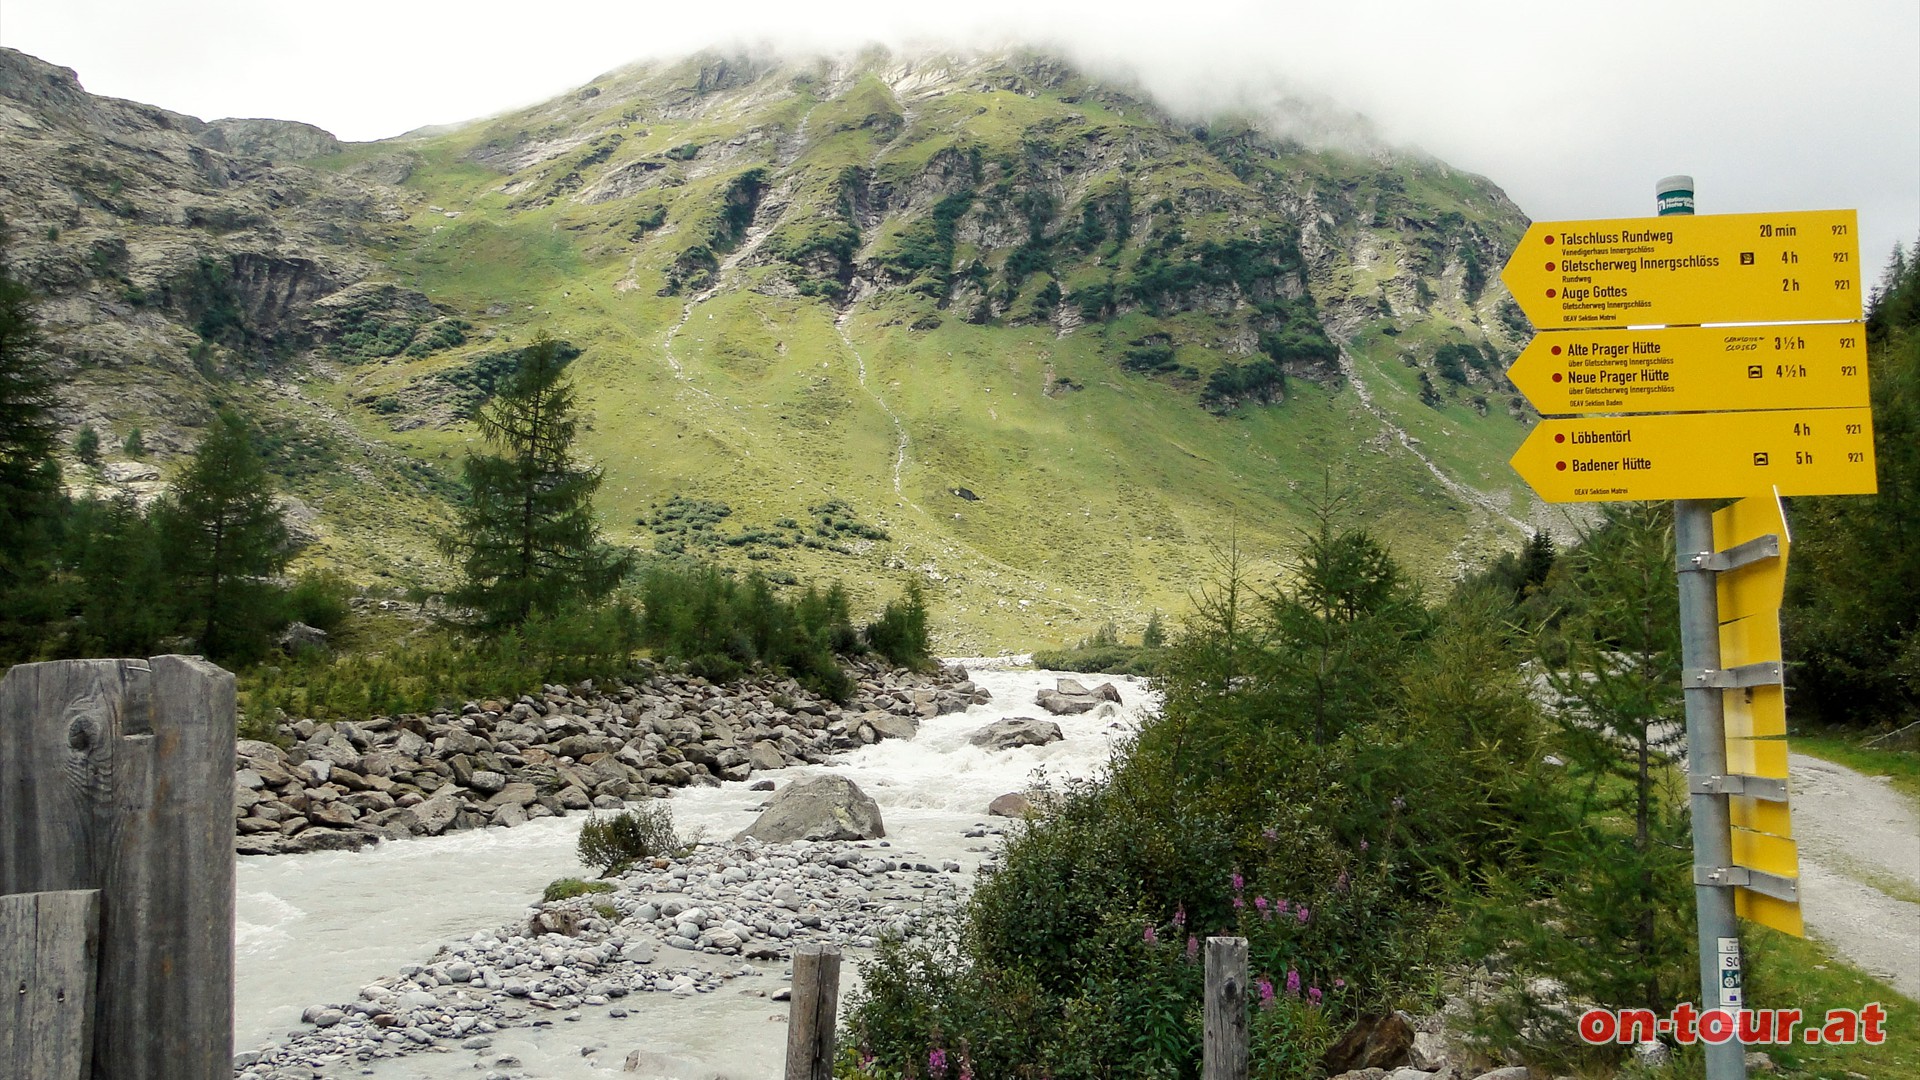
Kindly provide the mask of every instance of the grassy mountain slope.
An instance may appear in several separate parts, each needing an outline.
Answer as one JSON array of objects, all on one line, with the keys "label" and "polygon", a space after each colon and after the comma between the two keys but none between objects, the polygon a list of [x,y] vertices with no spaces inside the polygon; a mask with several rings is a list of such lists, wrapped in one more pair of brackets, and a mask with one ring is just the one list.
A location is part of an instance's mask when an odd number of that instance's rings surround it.
[{"label": "grassy mountain slope", "polygon": [[[45,182],[0,204],[16,228],[14,258],[50,296],[84,417],[113,432],[142,422],[167,451],[185,448],[209,397],[244,401],[304,447],[281,471],[316,514],[314,555],[400,582],[440,574],[420,540],[443,517],[446,478],[473,434],[466,419],[512,351],[544,332],[580,350],[572,369],[592,418],[583,448],[608,470],[599,506],[610,534],[652,549],[695,549],[777,574],[843,578],[877,598],[908,572],[931,576],[951,649],[1046,642],[1183,604],[1230,538],[1257,558],[1294,527],[1330,479],[1407,559],[1437,581],[1488,550],[1510,545],[1534,510],[1505,463],[1525,420],[1499,374],[1523,327],[1494,277],[1524,220],[1495,186],[1430,159],[1370,144],[1312,148],[1285,136],[1286,115],[1177,119],[1127,87],[1103,84],[1043,54],[899,57],[879,52],[817,61],[712,55],[615,71],[563,97],[504,117],[381,143],[339,146],[294,126],[235,129],[65,90],[65,113],[45,104],[60,72],[13,53],[0,60],[0,148],[32,159]],[[58,133],[107,126],[162,168],[48,229],[53,207],[102,172],[133,175],[111,140],[87,160]],[[239,217],[211,223],[164,211],[184,190]],[[91,251],[122,242],[125,265],[90,266]],[[303,292],[286,284],[298,259],[318,282]],[[66,258],[66,275],[34,271]]]}]

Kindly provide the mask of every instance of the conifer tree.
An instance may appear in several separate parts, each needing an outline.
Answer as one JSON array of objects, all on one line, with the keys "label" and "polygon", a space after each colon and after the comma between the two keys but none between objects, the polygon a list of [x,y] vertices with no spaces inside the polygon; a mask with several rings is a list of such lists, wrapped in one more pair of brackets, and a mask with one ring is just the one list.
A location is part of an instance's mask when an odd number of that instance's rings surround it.
[{"label": "conifer tree", "polygon": [[207,654],[219,658],[249,659],[265,649],[267,635],[281,616],[281,590],[264,578],[285,568],[290,553],[288,532],[272,493],[270,481],[242,416],[222,409],[186,469],[156,509],[161,545],[170,573],[181,585],[176,593],[183,622]]},{"label": "conifer tree", "polygon": [[[1677,762],[1685,744],[1671,519],[1661,505],[1625,504],[1609,508],[1604,524],[1565,556],[1570,571],[1561,597],[1568,609],[1541,661],[1544,681],[1556,700],[1549,709],[1555,765],[1528,764],[1518,852],[1471,905],[1468,948],[1481,953],[1502,952],[1523,975],[1552,975],[1568,999],[1665,1011],[1691,995],[1693,935],[1686,784]],[[1551,1055],[1577,1043],[1557,1002],[1537,995],[1531,980],[1519,978],[1483,1018],[1512,1045],[1543,1039],[1533,1050]]]},{"label": "conifer tree", "polygon": [[518,368],[497,387],[495,395],[479,412],[476,423],[494,454],[468,454],[463,470],[467,498],[454,530],[441,538],[441,551],[460,568],[465,581],[449,595],[453,601],[476,611],[482,626],[517,626],[536,614],[549,614],[576,600],[602,598],[628,569],[628,560],[611,553],[599,540],[591,501],[603,478],[600,469],[575,462],[572,450],[578,427],[574,393],[557,343],[543,337],[523,351]]},{"label": "conifer tree", "polygon": [[101,465],[101,439],[96,429],[90,424],[83,424],[76,436],[74,444],[75,455],[82,464],[92,468]]},{"label": "conifer tree", "polygon": [[52,412],[57,402],[54,380],[45,355],[28,288],[10,275],[5,259],[5,227],[0,221],[0,652],[11,658],[26,655],[38,635],[36,628],[52,615],[56,602],[49,589],[53,529],[59,503],[60,477],[54,455],[59,431]]}]

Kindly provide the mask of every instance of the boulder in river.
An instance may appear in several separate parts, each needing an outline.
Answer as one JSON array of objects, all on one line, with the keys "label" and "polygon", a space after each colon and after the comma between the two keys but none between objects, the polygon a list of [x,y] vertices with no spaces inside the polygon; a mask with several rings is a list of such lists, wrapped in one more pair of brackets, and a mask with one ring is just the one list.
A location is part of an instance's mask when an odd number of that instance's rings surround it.
[{"label": "boulder in river", "polygon": [[973,745],[992,750],[1006,750],[1021,746],[1042,745],[1063,740],[1063,735],[1059,725],[1053,722],[1029,717],[1012,717],[996,721],[976,732],[968,739]]},{"label": "boulder in river", "polygon": [[992,816],[1019,818],[1027,816],[1032,808],[1029,800],[1023,793],[1013,792],[1000,795],[991,801],[987,808],[987,813]]},{"label": "boulder in river", "polygon": [[846,777],[829,774],[789,784],[774,795],[767,808],[753,824],[739,834],[736,839],[752,838],[771,843],[785,843],[802,839],[818,841],[876,839],[886,835],[878,805]]},{"label": "boulder in river", "polygon": [[880,738],[912,739],[918,734],[919,722],[915,717],[896,715],[881,711],[872,711],[861,716],[862,721],[871,726]]},{"label": "boulder in river", "polygon": [[1042,689],[1037,693],[1035,703],[1054,715],[1073,715],[1091,711],[1100,704],[1100,700],[1090,694],[1080,695],[1068,695],[1052,689]]}]

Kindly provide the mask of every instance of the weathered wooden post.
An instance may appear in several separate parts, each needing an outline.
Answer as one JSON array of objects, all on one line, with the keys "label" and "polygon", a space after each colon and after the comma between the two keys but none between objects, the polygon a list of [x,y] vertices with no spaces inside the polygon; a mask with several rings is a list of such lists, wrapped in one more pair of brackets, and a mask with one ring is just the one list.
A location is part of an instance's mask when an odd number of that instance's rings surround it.
[{"label": "weathered wooden post", "polygon": [[96,972],[99,893],[88,890],[0,895],[0,1076],[55,1080],[87,1080],[91,1071],[92,1014]]},{"label": "weathered wooden post", "polygon": [[794,952],[788,1040],[783,1080],[831,1080],[835,1050],[835,1030],[841,954],[838,946],[806,944],[797,947]]},{"label": "weathered wooden post", "polygon": [[89,660],[17,665],[0,682],[0,894],[99,890],[99,954],[92,1037],[92,1075],[120,1080],[224,1080],[232,1075],[234,876],[233,824],[235,697],[233,675],[196,657],[165,656],[146,660]]},{"label": "weathered wooden post", "polygon": [[1206,943],[1205,962],[1203,1080],[1246,1080],[1249,1074],[1249,1041],[1247,988],[1248,941],[1239,937],[1209,937]]}]

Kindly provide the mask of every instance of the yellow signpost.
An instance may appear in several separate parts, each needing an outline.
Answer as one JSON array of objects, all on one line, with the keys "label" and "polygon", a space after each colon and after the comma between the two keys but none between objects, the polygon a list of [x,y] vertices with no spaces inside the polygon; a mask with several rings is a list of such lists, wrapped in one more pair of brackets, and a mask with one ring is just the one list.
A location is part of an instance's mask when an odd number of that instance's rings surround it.
[{"label": "yellow signpost", "polygon": [[[1757,891],[1753,882],[1734,886],[1736,914],[1797,936],[1805,936],[1797,894],[1798,864],[1784,784],[1764,784],[1789,778],[1784,686],[1777,680],[1722,690],[1727,774],[1755,793],[1729,796],[1732,864],[1776,878],[1772,892]],[[1720,666],[1724,669],[1773,665],[1776,671],[1783,660],[1779,613],[1792,538],[1777,494],[1744,498],[1712,514],[1712,544],[1727,564],[1714,574],[1718,601]],[[1791,895],[1782,895],[1785,885],[1794,886]]]},{"label": "yellow signpost", "polygon": [[[1788,800],[1784,673],[1779,614],[1790,542],[1778,496],[1864,494],[1877,490],[1864,337],[1856,214],[1848,210],[1694,217],[1691,178],[1661,180],[1655,218],[1541,223],[1530,226],[1501,275],[1520,307],[1541,331],[1507,372],[1512,383],[1547,417],[1529,435],[1511,464],[1546,502],[1675,499],[1689,739],[1689,787],[1694,821],[1703,995],[1727,1009],[1743,1005],[1734,915],[1802,935],[1797,858]],[[1738,1053],[1709,1050],[1707,1072],[1715,1080],[1745,1075]],[[1740,499],[1709,517],[1706,499]]]},{"label": "yellow signpost", "polygon": [[1785,495],[1869,494],[1877,489],[1870,410],[1861,408],[1730,413],[1703,413],[1544,420],[1536,425],[1510,463],[1542,499],[1551,502],[1694,499],[1741,496],[1774,489]]},{"label": "yellow signpost", "polygon": [[1535,223],[1527,230],[1501,277],[1533,325],[1542,330],[1752,321],[1783,322],[1859,319],[1861,306],[1861,271],[1858,264],[1856,213],[1845,210]]},{"label": "yellow signpost", "polygon": [[1865,337],[1859,323],[1587,330],[1537,335],[1506,372],[1509,380],[1545,415],[1862,407],[1869,405]]}]

